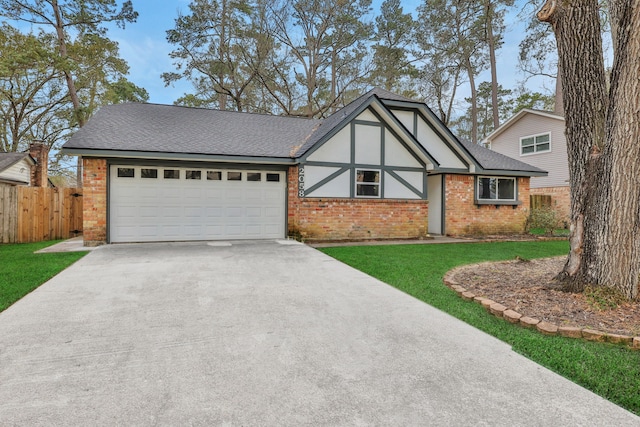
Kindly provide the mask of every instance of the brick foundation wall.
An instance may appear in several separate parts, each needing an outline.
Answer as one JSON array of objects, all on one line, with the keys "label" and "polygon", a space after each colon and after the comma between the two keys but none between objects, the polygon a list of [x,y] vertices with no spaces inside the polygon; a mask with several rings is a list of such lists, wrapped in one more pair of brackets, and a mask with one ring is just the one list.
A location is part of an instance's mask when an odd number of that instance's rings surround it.
[{"label": "brick foundation wall", "polygon": [[528,177],[517,179],[518,191],[518,198],[523,203],[517,206],[474,205],[474,176],[468,175],[445,175],[445,233],[452,236],[504,234],[520,234],[525,232],[525,223],[528,213],[530,202],[529,198],[530,190]]},{"label": "brick foundation wall", "polygon": [[428,228],[428,202],[424,200],[347,199],[341,198],[298,198],[298,167],[290,167],[288,175],[288,234],[310,240],[352,240],[375,239],[404,239],[426,237]]},{"label": "brick foundation wall", "polygon": [[106,243],[107,239],[107,163],[105,159],[83,158],[83,237],[85,246],[96,246]]},{"label": "brick foundation wall", "polygon": [[570,186],[564,186],[562,187],[554,187],[532,188],[530,191],[531,194],[542,195],[549,195],[552,199],[552,207],[557,210],[562,217],[568,220],[570,213]]}]

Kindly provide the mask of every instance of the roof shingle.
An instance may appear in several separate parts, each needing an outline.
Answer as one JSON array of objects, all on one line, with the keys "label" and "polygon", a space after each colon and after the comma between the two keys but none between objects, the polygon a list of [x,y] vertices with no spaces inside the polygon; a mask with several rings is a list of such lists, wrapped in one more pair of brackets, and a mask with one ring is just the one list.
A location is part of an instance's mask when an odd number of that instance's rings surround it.
[{"label": "roof shingle", "polygon": [[263,157],[289,157],[294,146],[303,144],[319,124],[318,120],[183,107],[165,105],[129,103],[105,106],[81,129],[65,144],[64,148],[72,148],[126,151],[177,153]]}]

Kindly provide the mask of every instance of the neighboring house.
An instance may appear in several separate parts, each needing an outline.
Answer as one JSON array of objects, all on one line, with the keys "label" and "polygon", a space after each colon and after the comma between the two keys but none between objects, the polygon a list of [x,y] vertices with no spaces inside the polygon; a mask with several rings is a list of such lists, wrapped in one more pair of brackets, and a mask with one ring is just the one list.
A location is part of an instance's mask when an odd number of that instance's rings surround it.
[{"label": "neighboring house", "polygon": [[485,138],[483,144],[494,151],[548,171],[548,176],[532,177],[530,182],[531,194],[547,195],[551,196],[552,204],[563,216],[569,216],[570,201],[568,161],[565,134],[565,120],[561,115],[551,112],[527,109],[523,109]]},{"label": "neighboring house", "polygon": [[36,164],[35,160],[31,157],[29,153],[16,153],[14,152],[8,153],[0,153],[0,184],[15,186],[27,186],[31,185],[31,170]]},{"label": "neighboring house", "polygon": [[466,235],[522,232],[529,205],[529,177],[546,175],[545,171],[472,144],[459,142],[425,105],[380,89],[374,89],[324,120],[319,120],[149,104],[121,104],[104,107],[63,146],[63,153],[84,157],[84,236],[86,245],[119,242],[282,238],[288,235],[313,240],[420,238],[432,234]]},{"label": "neighboring house", "polygon": [[48,159],[48,148],[45,144],[39,143],[31,143],[29,152],[18,153],[16,152],[0,152],[0,185],[22,186],[45,187],[51,185],[48,179],[47,169]]}]

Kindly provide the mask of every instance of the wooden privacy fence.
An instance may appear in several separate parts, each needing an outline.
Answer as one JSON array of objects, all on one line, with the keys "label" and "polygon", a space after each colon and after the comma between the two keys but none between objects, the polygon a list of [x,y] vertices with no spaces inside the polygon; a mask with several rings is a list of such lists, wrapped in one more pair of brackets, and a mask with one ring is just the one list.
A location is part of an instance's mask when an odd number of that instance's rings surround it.
[{"label": "wooden privacy fence", "polygon": [[530,197],[530,209],[534,209],[547,208],[552,206],[552,195],[547,195],[531,194]]},{"label": "wooden privacy fence", "polygon": [[0,243],[23,243],[74,237],[82,232],[82,189],[72,188],[56,188],[9,186],[0,185]]}]

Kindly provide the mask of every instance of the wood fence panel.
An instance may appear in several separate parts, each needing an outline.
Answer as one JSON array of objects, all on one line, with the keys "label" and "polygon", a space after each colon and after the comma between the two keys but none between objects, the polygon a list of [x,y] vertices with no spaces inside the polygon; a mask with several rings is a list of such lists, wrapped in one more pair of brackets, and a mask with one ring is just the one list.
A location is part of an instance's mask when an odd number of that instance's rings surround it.
[{"label": "wood fence panel", "polygon": [[18,187],[17,232],[17,242],[23,243],[74,237],[82,231],[82,208],[81,189],[69,188],[52,188]]},{"label": "wood fence panel", "polygon": [[537,209],[551,207],[552,205],[552,196],[548,195],[532,194],[530,197],[530,209]]},{"label": "wood fence panel", "polygon": [[18,237],[17,216],[18,216],[17,189],[15,186],[4,185],[0,184],[0,243],[15,243]]}]

